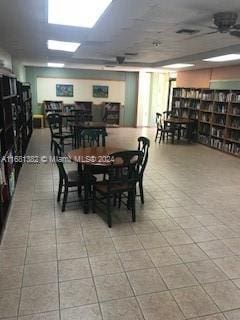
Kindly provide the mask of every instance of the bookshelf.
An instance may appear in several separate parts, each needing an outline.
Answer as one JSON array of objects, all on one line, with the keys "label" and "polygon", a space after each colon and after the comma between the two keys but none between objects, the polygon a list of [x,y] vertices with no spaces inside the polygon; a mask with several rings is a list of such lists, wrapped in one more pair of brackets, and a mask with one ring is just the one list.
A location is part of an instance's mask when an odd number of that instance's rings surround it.
[{"label": "bookshelf", "polygon": [[113,126],[119,126],[120,124],[120,109],[121,103],[115,102],[105,102],[104,105],[104,117],[108,125]]},{"label": "bookshelf", "polygon": [[92,107],[93,103],[89,101],[75,101],[75,110],[80,111],[86,120],[87,121],[92,121],[93,118],[92,113]]},{"label": "bookshelf", "polygon": [[[16,157],[22,157],[24,154],[32,132],[31,127],[31,112],[30,85],[28,85],[28,106],[26,105],[25,92],[25,85],[18,82],[14,75],[0,75],[0,238],[6,222],[8,211],[14,191],[19,172],[22,164],[21,161],[15,161]],[[24,138],[25,131],[28,132],[26,141]]]},{"label": "bookshelf", "polygon": [[218,150],[238,156],[240,156],[240,90],[220,90],[184,88],[173,88],[172,113],[173,117],[195,119],[198,123],[198,142]]}]

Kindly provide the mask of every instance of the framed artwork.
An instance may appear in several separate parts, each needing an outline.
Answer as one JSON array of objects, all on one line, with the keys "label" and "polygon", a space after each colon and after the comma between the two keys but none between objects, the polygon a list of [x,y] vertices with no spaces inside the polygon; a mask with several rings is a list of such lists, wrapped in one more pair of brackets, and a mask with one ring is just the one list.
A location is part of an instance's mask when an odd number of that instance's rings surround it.
[{"label": "framed artwork", "polygon": [[57,84],[56,87],[56,96],[59,97],[73,97],[73,85],[65,84]]},{"label": "framed artwork", "polygon": [[93,88],[93,97],[98,98],[108,98],[108,92],[109,88],[108,86],[94,85]]}]

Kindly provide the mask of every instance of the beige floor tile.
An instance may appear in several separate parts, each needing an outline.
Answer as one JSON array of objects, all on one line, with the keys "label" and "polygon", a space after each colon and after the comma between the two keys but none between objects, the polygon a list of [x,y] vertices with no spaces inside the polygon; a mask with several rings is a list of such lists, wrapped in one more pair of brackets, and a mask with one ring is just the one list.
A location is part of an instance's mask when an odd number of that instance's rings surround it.
[{"label": "beige floor tile", "polygon": [[143,249],[142,245],[141,244],[136,235],[133,235],[129,236],[124,236],[111,238],[113,239],[113,242],[117,252],[123,252],[127,251]]},{"label": "beige floor tile", "polygon": [[57,229],[56,232],[57,240],[58,244],[68,243],[77,242],[81,243],[83,241],[83,237],[80,228],[60,228],[62,229]]},{"label": "beige floor tile", "polygon": [[48,231],[40,231],[30,232],[29,235],[28,242],[28,246],[44,246],[55,245],[56,243],[56,241],[55,230],[49,230],[51,231],[46,230]]},{"label": "beige floor tile", "polygon": [[100,310],[98,304],[93,304],[91,305],[83,306],[74,308],[66,309],[61,310],[61,320],[77,320],[81,319],[85,320],[101,320],[102,318]]},{"label": "beige floor tile", "polygon": [[13,266],[20,266],[24,264],[26,249],[24,248],[19,248],[15,249],[10,249],[0,250],[0,268],[5,268]]},{"label": "beige floor tile", "polygon": [[23,270],[23,266],[14,266],[12,267],[4,268],[0,268],[0,290],[4,290],[21,288],[22,284]]},{"label": "beige floor tile", "polygon": [[70,243],[63,243],[58,245],[57,248],[57,252],[58,260],[74,259],[77,258],[86,257],[87,255],[87,253],[85,245],[84,246],[83,242],[74,242]]},{"label": "beige floor tile", "polygon": [[193,243],[192,239],[183,231],[185,230],[172,230],[174,231],[170,231],[162,232],[162,234],[166,239],[169,243],[171,245],[175,245],[186,244]]},{"label": "beige floor tile", "polygon": [[165,208],[165,212],[170,216],[175,218],[180,217],[184,217],[189,216],[189,212],[184,208],[182,207],[178,207],[176,208]]},{"label": "beige floor tile", "polygon": [[239,255],[240,255],[240,238],[234,238],[232,239],[224,239],[223,242],[234,254]]},{"label": "beige floor tile", "polygon": [[63,260],[58,262],[59,278],[59,282],[65,281],[78,279],[82,279],[86,278],[91,277],[91,272],[89,263],[87,258],[79,258],[81,259]]},{"label": "beige floor tile", "polygon": [[50,245],[52,246],[44,246],[28,247],[27,250],[25,263],[28,264],[38,263],[45,262],[55,261],[57,260],[56,247],[55,245]]},{"label": "beige floor tile", "polygon": [[114,228],[111,228],[109,231],[111,236],[114,237],[130,235],[134,234],[133,227],[132,229],[132,224],[128,223],[121,223],[123,224],[118,224],[114,225]]},{"label": "beige floor tile", "polygon": [[159,231],[164,231],[177,230],[181,228],[172,218],[165,218],[161,219],[153,220],[154,225],[155,224]]},{"label": "beige floor tile", "polygon": [[214,282],[227,280],[227,276],[210,260],[202,260],[204,261],[200,261],[189,263],[187,265],[190,270],[197,279],[201,284]]},{"label": "beige floor tile", "polygon": [[24,316],[18,317],[18,320],[57,320],[61,319],[59,317],[59,311],[51,311],[53,312],[42,313],[26,316]]},{"label": "beige floor tile", "polygon": [[100,256],[90,257],[89,260],[91,265],[92,271],[94,276],[106,275],[108,274],[121,273],[123,270],[120,259],[119,258],[117,255],[102,255],[104,256]]},{"label": "beige floor tile", "polygon": [[161,276],[169,289],[174,289],[178,288],[191,286],[198,285],[197,281],[185,265],[181,264],[177,265],[176,265],[161,267],[158,269]]},{"label": "beige floor tile", "polygon": [[147,252],[155,266],[157,267],[171,265],[182,263],[182,261],[174,251],[171,247],[164,247],[162,248],[148,249]]},{"label": "beige floor tile", "polygon": [[201,260],[208,259],[208,256],[195,244],[185,244],[187,245],[175,246],[174,249],[175,251],[179,256],[185,263],[190,262],[197,261]]},{"label": "beige floor tile", "polygon": [[127,274],[129,281],[134,291],[135,295],[140,295],[144,294],[151,293],[159,292],[167,290],[167,288],[161,278],[157,270],[158,269],[143,269],[145,270],[128,271]]},{"label": "beige floor tile", "polygon": [[137,222],[132,225],[133,229],[136,234],[146,234],[156,232],[158,231],[157,227],[150,221],[140,221],[142,222]]},{"label": "beige floor tile", "polygon": [[33,264],[25,265],[24,270],[23,282],[22,286],[25,287],[38,285],[50,283],[56,283],[58,282],[57,269],[57,262],[48,262],[50,263],[45,263]]},{"label": "beige floor tile", "polygon": [[196,215],[195,218],[204,226],[209,226],[222,225],[222,222],[213,215]]},{"label": "beige floor tile", "polygon": [[111,238],[103,238],[99,239],[90,239],[85,241],[87,250],[89,256],[105,255],[110,254],[115,254],[116,252],[113,242]]},{"label": "beige floor tile", "polygon": [[98,298],[100,302],[107,301],[115,299],[119,299],[133,296],[133,292],[131,288],[125,273],[120,273],[118,274],[117,274],[101,276],[94,277],[94,279],[98,296]]},{"label": "beige floor tile", "polygon": [[239,278],[240,278],[240,258],[236,256],[231,256],[233,257],[227,257],[219,259],[215,259],[214,261],[218,266],[230,279]]},{"label": "beige floor tile", "polygon": [[97,303],[97,298],[93,280],[90,278],[87,279],[75,280],[71,281],[61,282],[59,286],[60,288],[60,308],[62,309],[74,307],[91,304]]},{"label": "beige floor tile", "polygon": [[165,239],[161,234],[160,232],[153,232],[155,233],[145,234],[141,234],[137,236],[142,245],[145,249],[157,248],[160,247],[169,246],[168,242]]},{"label": "beige floor tile", "polygon": [[195,228],[200,227],[202,226],[199,221],[195,218],[191,216],[186,216],[188,217],[182,217],[174,218],[174,221],[179,224],[182,228]]},{"label": "beige floor tile", "polygon": [[169,292],[163,292],[159,293],[156,293],[139,296],[138,295],[137,299],[141,308],[145,319],[150,320],[162,319],[167,320],[182,320],[185,318],[184,317],[178,306]]},{"label": "beige floor tile", "polygon": [[198,228],[187,228],[183,230],[191,237],[194,242],[203,242],[213,240],[217,239],[216,238],[216,237],[208,231],[206,227],[202,227]]},{"label": "beige floor tile", "polygon": [[237,233],[232,230],[226,226],[224,225],[218,225],[214,226],[210,226],[206,228],[219,239],[224,239],[233,238],[238,236]]},{"label": "beige floor tile", "polygon": [[220,282],[212,283],[204,285],[204,288],[211,297],[215,302],[221,311],[226,311],[234,309],[240,308],[240,289],[235,286],[231,281],[223,281],[225,282]]},{"label": "beige floor tile", "polygon": [[26,287],[22,289],[20,305],[19,311],[19,315],[25,315],[44,312],[57,310],[59,308],[58,285],[56,284],[49,284],[45,285],[29,287]]},{"label": "beige floor tile", "polygon": [[2,290],[2,288],[1,287],[0,296],[0,318],[6,318],[13,317],[17,316],[18,311],[18,307],[20,298],[20,289],[6,290]]},{"label": "beige floor tile", "polygon": [[212,315],[204,317],[198,318],[194,318],[194,320],[224,320],[226,319],[223,314],[219,314],[221,313],[213,315]]},{"label": "beige floor tile", "polygon": [[213,314],[218,312],[218,308],[216,306],[213,302],[200,286],[194,286],[196,287],[192,287],[177,289],[173,290],[172,293],[178,304],[184,314],[186,318],[196,317]]},{"label": "beige floor tile", "polygon": [[118,300],[110,301],[105,302],[101,303],[101,307],[104,320],[143,320],[143,317],[141,311],[135,298],[131,297],[133,298],[127,298]]},{"label": "beige floor tile", "polygon": [[222,240],[216,240],[214,241],[210,241],[206,242],[198,243],[198,245],[209,257],[213,259],[216,258],[220,258],[234,255],[234,253],[226,246]]},{"label": "beige floor tile", "polygon": [[123,266],[124,270],[127,271],[142,269],[151,268],[154,266],[146,251],[142,250],[135,250],[137,251],[132,251],[124,252],[120,253],[119,256]]},{"label": "beige floor tile", "polygon": [[225,316],[227,320],[239,320],[240,318],[240,309],[236,310],[230,311],[224,313]]}]

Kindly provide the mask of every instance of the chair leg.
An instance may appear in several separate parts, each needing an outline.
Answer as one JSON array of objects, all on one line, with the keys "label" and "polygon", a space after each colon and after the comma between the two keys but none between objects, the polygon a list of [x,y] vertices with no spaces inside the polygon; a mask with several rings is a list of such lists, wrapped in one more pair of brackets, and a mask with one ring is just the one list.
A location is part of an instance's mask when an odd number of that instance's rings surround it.
[{"label": "chair leg", "polygon": [[121,194],[119,194],[118,201],[118,207],[120,210],[121,206],[121,198],[122,200]]},{"label": "chair leg", "polygon": [[117,194],[115,194],[114,197],[113,202],[113,206],[116,207],[117,203]]},{"label": "chair leg", "polygon": [[155,143],[157,140],[158,134],[158,130],[157,130],[155,138]]},{"label": "chair leg", "polygon": [[136,194],[135,189],[131,192],[131,200],[132,204],[131,202],[132,214],[132,221],[135,222],[136,222],[136,218],[135,201]]},{"label": "chair leg", "polygon": [[111,210],[111,202],[110,195],[108,195],[107,200],[107,220],[109,228],[113,227],[112,226]]},{"label": "chair leg", "polygon": [[89,210],[89,188],[88,184],[85,184],[84,187],[84,213],[87,214],[88,214]]},{"label": "chair leg", "polygon": [[92,208],[92,212],[95,213],[96,211],[96,189],[94,185],[93,187],[93,193]]},{"label": "chair leg", "polygon": [[50,147],[52,153],[53,150],[53,139],[51,139],[51,144]]},{"label": "chair leg", "polygon": [[82,191],[82,186],[78,186],[78,195],[80,198]]},{"label": "chair leg", "polygon": [[63,185],[63,181],[61,178],[59,181],[58,195],[57,198],[57,202],[59,202],[61,197],[62,189]]},{"label": "chair leg", "polygon": [[142,177],[139,182],[139,186],[141,201],[143,205],[144,203],[144,197],[143,186],[143,182]]},{"label": "chair leg", "polygon": [[161,131],[159,139],[159,143],[160,143],[163,137],[163,132]]},{"label": "chair leg", "polygon": [[65,210],[67,200],[68,196],[68,187],[65,183],[64,193],[62,207],[62,212],[66,211]]}]

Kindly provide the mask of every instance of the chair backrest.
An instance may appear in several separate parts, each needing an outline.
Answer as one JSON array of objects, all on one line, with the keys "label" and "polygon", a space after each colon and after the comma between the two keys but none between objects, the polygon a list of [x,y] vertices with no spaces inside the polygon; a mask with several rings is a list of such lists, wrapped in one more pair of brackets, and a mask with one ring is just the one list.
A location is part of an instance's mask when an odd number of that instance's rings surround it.
[{"label": "chair backrest", "polygon": [[156,113],[156,121],[157,127],[158,129],[162,129],[163,125],[162,124],[162,114],[160,113]]},{"label": "chair backrest", "polygon": [[168,110],[169,111],[164,111],[163,114],[163,119],[165,120],[172,116],[172,111]]},{"label": "chair backrest", "polygon": [[60,115],[57,113],[48,113],[47,115],[47,119],[51,133],[52,135],[54,132],[54,130],[57,130],[60,134],[62,131],[62,119],[61,115]]},{"label": "chair backrest", "polygon": [[92,147],[96,145],[99,146],[99,131],[96,129],[85,129],[81,131],[81,134],[80,134],[83,145],[83,147],[86,147],[87,144],[89,146]]},{"label": "chair backrest", "polygon": [[139,169],[138,169],[142,162],[143,156],[144,156],[143,152],[138,150],[134,151],[127,151],[119,152],[111,154],[110,158],[112,159],[112,163],[108,169],[108,191],[114,190],[115,187],[121,188],[121,186],[127,186],[130,188],[134,186],[139,179]]},{"label": "chair backrest", "polygon": [[143,157],[142,162],[139,168],[139,173],[142,177],[145,170],[148,160],[149,153],[150,141],[148,138],[142,136],[138,138],[138,150],[143,152]]},{"label": "chair backrest", "polygon": [[62,149],[60,145],[54,140],[53,139],[54,147],[54,153],[55,161],[57,165],[59,172],[59,176],[64,179],[67,180],[67,174],[64,167],[62,153]]}]

